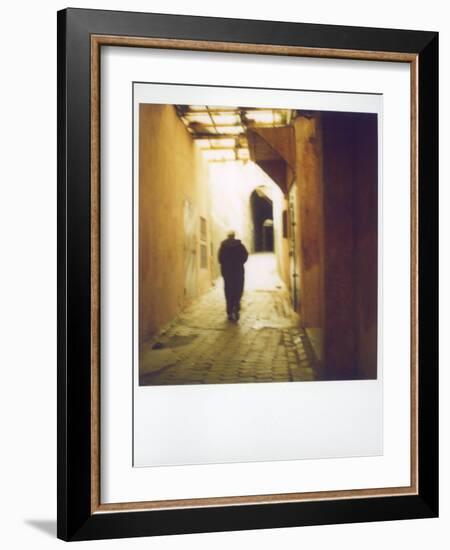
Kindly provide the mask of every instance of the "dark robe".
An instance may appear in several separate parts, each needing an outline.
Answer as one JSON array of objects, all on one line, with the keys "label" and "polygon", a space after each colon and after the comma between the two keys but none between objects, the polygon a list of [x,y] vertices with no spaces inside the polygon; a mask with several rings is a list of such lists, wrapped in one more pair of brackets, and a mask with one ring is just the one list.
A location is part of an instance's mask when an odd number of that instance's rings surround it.
[{"label": "dark robe", "polygon": [[224,281],[224,287],[225,293],[227,314],[230,315],[234,312],[238,312],[240,308],[240,301],[242,296],[244,285],[244,265],[248,257],[248,253],[245,247],[239,239],[229,238],[222,242],[218,254],[218,260],[221,266],[221,271]]}]

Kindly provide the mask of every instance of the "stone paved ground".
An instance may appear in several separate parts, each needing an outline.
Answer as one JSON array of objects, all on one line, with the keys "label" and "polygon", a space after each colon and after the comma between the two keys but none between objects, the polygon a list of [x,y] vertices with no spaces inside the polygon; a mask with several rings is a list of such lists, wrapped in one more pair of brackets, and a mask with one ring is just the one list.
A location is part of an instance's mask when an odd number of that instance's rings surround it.
[{"label": "stone paved ground", "polygon": [[307,381],[315,379],[315,358],[304,331],[298,327],[298,318],[291,308],[288,293],[276,272],[274,254],[251,254],[246,265],[246,283],[241,308],[241,318],[237,324],[226,319],[222,280],[218,279],[215,286],[184,311],[159,334],[140,348],[140,385],[212,384],[223,383]]}]

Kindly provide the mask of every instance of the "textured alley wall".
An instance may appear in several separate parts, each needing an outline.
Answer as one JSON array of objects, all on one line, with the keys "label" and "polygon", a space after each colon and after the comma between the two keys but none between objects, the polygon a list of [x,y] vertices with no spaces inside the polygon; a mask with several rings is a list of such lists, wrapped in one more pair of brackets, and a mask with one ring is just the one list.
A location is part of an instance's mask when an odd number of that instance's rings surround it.
[{"label": "textured alley wall", "polygon": [[297,117],[294,123],[295,135],[296,157],[297,209],[299,219],[296,227],[297,235],[296,241],[299,245],[298,249],[300,285],[300,310],[301,320],[304,327],[323,328],[323,322],[323,206],[322,153],[320,114]]},{"label": "textured alley wall", "polygon": [[315,340],[323,342],[323,378],[331,379],[375,378],[377,374],[377,289],[378,157],[377,116],[372,114],[333,112],[301,113],[294,122],[296,146],[296,175],[298,210],[297,238],[299,243],[300,309],[301,321],[307,332],[313,334]]},{"label": "textured alley wall", "polygon": [[324,266],[325,310],[325,365],[329,378],[375,378],[377,374],[377,264],[378,246],[377,234],[378,212],[378,185],[377,116],[373,114],[349,113],[322,113],[324,209],[325,215],[325,261]]},{"label": "textured alley wall", "polygon": [[[172,105],[141,104],[140,108],[139,133],[139,334],[141,342],[152,335],[175,316],[187,303],[211,285],[210,226],[208,190],[209,173],[207,164],[194,144],[188,132],[178,117]],[[206,220],[206,241],[202,241],[200,233],[200,216]],[[206,268],[201,267],[201,245],[206,246]]]}]

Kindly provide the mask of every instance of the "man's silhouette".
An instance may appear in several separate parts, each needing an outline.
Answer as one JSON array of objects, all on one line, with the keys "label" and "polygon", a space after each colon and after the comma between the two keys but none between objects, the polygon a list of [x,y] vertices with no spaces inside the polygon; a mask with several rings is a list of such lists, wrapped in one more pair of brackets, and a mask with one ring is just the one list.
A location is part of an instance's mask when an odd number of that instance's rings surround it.
[{"label": "man's silhouette", "polygon": [[221,266],[221,271],[224,281],[224,285],[226,304],[226,309],[229,320],[239,320],[240,302],[244,286],[244,265],[248,257],[248,253],[245,247],[240,240],[235,238],[235,231],[229,231],[225,240],[221,244],[218,254],[218,260]]}]

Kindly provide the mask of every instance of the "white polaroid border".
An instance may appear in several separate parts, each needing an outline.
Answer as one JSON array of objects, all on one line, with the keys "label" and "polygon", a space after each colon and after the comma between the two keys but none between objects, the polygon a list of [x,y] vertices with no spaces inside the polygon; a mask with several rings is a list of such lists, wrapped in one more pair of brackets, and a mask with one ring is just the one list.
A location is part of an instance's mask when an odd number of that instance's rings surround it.
[{"label": "white polaroid border", "polygon": [[[101,356],[101,501],[105,503],[400,486],[410,485],[410,346],[409,339],[410,297],[410,149],[410,77],[408,64],[159,50],[131,48],[102,47],[101,78],[102,267]],[[385,368],[376,381],[152,387],[132,386],[133,327],[132,172],[132,111],[137,102],[250,105],[375,112],[381,113],[380,96],[369,94],[382,94],[383,118],[380,181],[380,277],[384,291],[379,296],[379,353]],[[132,101],[132,82],[171,82],[176,74],[177,82],[204,86],[165,86],[135,85],[135,105]],[[134,420],[135,452],[133,465],[133,389],[135,401]],[[134,467],[150,464],[178,464],[170,466]],[[251,91],[244,87],[277,89]]]},{"label": "white polaroid border", "polygon": [[[135,83],[133,98],[134,134],[134,415],[134,466],[139,467],[240,462],[331,458],[380,455],[382,451],[382,377],[380,360],[377,380],[336,382],[307,382],[267,384],[191,385],[163,387],[159,386],[139,387],[139,343],[138,338],[139,284],[139,218],[139,105],[143,103],[240,106],[287,108],[317,111],[339,111],[373,113],[378,114],[379,148],[381,152],[381,119],[382,95],[354,94],[271,89],[215,87],[143,83]],[[381,155],[379,155],[379,182],[381,182]],[[378,276],[381,282],[381,260]]]}]

